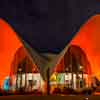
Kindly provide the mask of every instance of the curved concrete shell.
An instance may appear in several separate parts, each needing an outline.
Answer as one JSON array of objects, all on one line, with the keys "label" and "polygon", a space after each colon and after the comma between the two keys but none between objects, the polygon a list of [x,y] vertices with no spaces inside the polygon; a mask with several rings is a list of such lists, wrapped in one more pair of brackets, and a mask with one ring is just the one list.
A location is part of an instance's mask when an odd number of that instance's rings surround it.
[{"label": "curved concrete shell", "polygon": [[[40,70],[40,64],[41,64],[42,67],[42,64],[41,63],[44,62],[44,61],[40,55],[39,56],[37,52],[34,51],[36,50],[29,50],[32,49],[28,47],[22,40],[10,26],[9,24],[2,19],[0,19],[0,84],[2,87],[4,79],[8,76],[9,76],[14,73],[16,73],[16,68],[18,67],[16,67],[20,61],[24,59],[24,58],[26,55],[29,60],[30,60],[31,64],[32,66],[32,64],[36,66],[38,70],[39,68]],[[28,51],[33,51],[31,52]]]},{"label": "curved concrete shell", "polygon": [[80,29],[74,37],[70,43],[72,45],[76,45],[83,49],[85,53],[86,54],[91,66],[92,72],[93,76],[94,74],[99,80],[100,78],[100,70],[99,72],[100,68],[100,60],[99,62],[100,58],[100,15],[96,15],[94,16],[87,21]]},{"label": "curved concrete shell", "polygon": [[53,63],[52,61],[52,66],[53,66],[51,70],[51,73],[53,73],[54,69],[58,69],[63,70],[64,68],[64,57],[68,51],[68,48],[72,45],[73,45],[77,46],[83,50],[86,55],[88,62],[90,63],[88,67],[87,65],[87,67],[91,73],[91,74],[95,76],[99,79],[100,79],[100,60],[99,62],[100,56],[100,44],[99,46],[100,42],[100,15],[96,15],[92,17],[85,23],[84,23],[76,34],[72,39],[71,41],[70,39],[70,42],[58,56],[54,61]]}]

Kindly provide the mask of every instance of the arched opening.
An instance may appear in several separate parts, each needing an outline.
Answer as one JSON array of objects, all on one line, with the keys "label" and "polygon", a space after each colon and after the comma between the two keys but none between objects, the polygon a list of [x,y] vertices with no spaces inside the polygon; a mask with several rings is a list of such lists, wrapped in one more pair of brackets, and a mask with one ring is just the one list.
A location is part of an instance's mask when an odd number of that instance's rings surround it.
[{"label": "arched opening", "polygon": [[55,88],[60,88],[62,91],[64,87],[76,89],[82,89],[80,88],[90,87],[91,85],[91,78],[90,80],[91,72],[91,66],[88,60],[86,55],[82,49],[78,46],[74,45],[70,45],[68,49],[64,55],[62,58],[61,56],[61,58],[57,65],[55,66],[54,71],[54,72],[50,78],[51,87],[51,91]]},{"label": "arched opening", "polygon": [[39,92],[39,91],[43,92],[44,90],[43,91],[44,82],[41,76],[38,68],[34,61],[33,61],[24,47],[20,47],[16,52],[14,56],[14,58],[12,62],[11,70],[10,74],[11,82],[11,90],[20,91],[25,91],[30,92],[34,91],[37,92],[35,91]]},{"label": "arched opening", "polygon": [[71,87],[75,89],[78,88],[90,87],[91,85],[90,81],[91,71],[91,66],[88,60],[86,55],[82,49],[78,46],[74,45],[71,45],[68,49],[67,53],[65,53],[64,58],[64,68],[66,73],[69,78],[70,76],[70,80],[69,81],[67,77],[66,80],[67,81],[68,81],[70,82],[66,85],[71,85]]}]

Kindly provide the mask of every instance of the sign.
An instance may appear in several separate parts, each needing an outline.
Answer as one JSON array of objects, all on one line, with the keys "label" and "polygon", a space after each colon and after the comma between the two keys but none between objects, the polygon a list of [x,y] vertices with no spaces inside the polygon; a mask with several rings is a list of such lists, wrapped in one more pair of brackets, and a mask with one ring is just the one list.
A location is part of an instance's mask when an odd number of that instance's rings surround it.
[{"label": "sign", "polygon": [[40,73],[36,73],[34,74],[33,75],[33,89],[39,89],[41,85],[41,78]]},{"label": "sign", "polygon": [[65,82],[65,73],[59,73],[57,76],[57,84],[64,84]]}]

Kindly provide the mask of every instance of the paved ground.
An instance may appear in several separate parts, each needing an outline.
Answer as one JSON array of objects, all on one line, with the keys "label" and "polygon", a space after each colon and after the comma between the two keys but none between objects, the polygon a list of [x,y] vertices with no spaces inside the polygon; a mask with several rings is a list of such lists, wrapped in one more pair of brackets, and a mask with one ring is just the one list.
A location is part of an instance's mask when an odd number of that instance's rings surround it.
[{"label": "paved ground", "polygon": [[13,96],[2,96],[1,95],[0,100],[50,100],[48,99],[53,100],[100,100],[100,96],[40,96],[26,95],[15,95]]}]

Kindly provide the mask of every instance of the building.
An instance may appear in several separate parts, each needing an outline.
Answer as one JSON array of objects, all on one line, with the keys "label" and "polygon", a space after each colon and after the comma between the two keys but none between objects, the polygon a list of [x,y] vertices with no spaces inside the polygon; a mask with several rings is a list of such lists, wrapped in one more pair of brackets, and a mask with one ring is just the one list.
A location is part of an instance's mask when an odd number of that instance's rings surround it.
[{"label": "building", "polygon": [[[15,89],[15,90],[19,89],[23,87],[28,88],[31,84],[33,81],[42,81],[42,85],[43,84],[43,80],[40,74],[40,64],[42,68],[45,61],[44,60],[35,50],[31,50],[31,48],[20,38],[19,37],[16,33],[10,26],[10,25],[6,23],[3,19],[0,19],[0,50],[0,85],[2,89],[6,86],[4,86],[5,81],[7,78],[8,76],[10,79],[10,83],[7,85],[10,85],[5,87],[9,87],[10,90]],[[36,87],[35,85],[31,88],[36,89]],[[43,85],[39,87],[38,88],[42,89]],[[38,77],[38,79],[36,80],[36,77]],[[39,84],[39,82],[38,83],[34,82],[37,84]],[[33,80],[32,78],[33,76]]]},{"label": "building", "polygon": [[[39,88],[40,89],[44,91],[45,91],[47,86],[59,87],[63,88],[64,87],[70,87],[74,89],[87,87],[91,87],[92,82],[91,80],[92,76],[94,76],[98,79],[100,80],[100,70],[99,66],[100,64],[99,59],[100,53],[100,49],[99,45],[100,39],[99,40],[100,34],[100,27],[99,29],[100,23],[100,15],[96,15],[91,18],[83,25],[82,25],[80,29],[72,39],[60,53],[56,55],[57,54],[41,54],[36,51],[32,48],[11,28],[9,24],[2,19],[0,19],[0,67],[0,86],[3,88],[5,81],[9,76],[10,80],[10,84],[7,84],[11,87],[8,89],[15,90],[19,90],[23,88],[28,91],[32,91]],[[42,85],[40,84],[42,81]]]},{"label": "building", "polygon": [[[88,79],[88,84],[90,87],[92,82],[91,80],[92,76],[96,76],[100,81],[100,74],[99,70],[100,70],[99,66],[100,66],[99,60],[100,50],[99,46],[100,38],[99,40],[100,34],[99,35],[100,31],[100,27],[99,29],[100,23],[100,15],[96,15],[94,16],[87,21],[84,25],[82,25],[80,29],[65,48],[64,49],[57,57],[52,63],[51,74],[55,73],[56,72],[60,73],[65,72],[66,68],[66,66],[70,66],[67,68],[67,72],[68,71],[72,72],[69,74],[74,74],[69,76],[71,77],[70,79],[71,81],[71,79],[75,81],[76,79],[74,80],[75,69],[77,69],[77,67],[81,68],[85,69],[81,72],[84,74],[86,74],[87,73],[89,81]],[[79,72],[78,70],[75,71]],[[69,64],[72,63],[72,65]],[[76,87],[75,84],[74,87]],[[81,53],[79,52],[82,51]],[[76,67],[74,67],[75,65]]]}]

